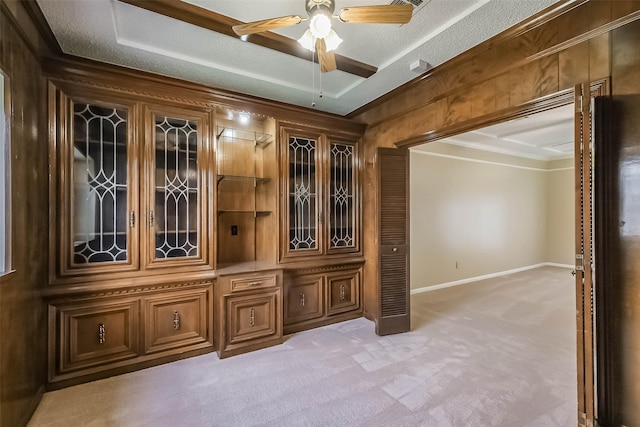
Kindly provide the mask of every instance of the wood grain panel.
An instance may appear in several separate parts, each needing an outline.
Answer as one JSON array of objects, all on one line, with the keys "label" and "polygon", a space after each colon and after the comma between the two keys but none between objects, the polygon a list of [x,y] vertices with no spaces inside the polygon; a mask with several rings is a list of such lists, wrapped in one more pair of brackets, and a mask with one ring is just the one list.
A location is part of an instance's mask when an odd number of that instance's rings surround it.
[{"label": "wood grain panel", "polygon": [[436,128],[436,117],[437,111],[435,104],[423,105],[425,106],[420,107],[411,114],[411,126],[414,134],[423,134],[433,130]]},{"label": "wood grain panel", "polygon": [[510,77],[509,73],[505,73],[498,76],[494,79],[495,87],[495,91],[496,97],[495,102],[496,110],[501,110],[507,108],[511,105],[510,102]]},{"label": "wood grain panel", "polygon": [[558,43],[559,39],[559,26],[556,22],[534,28],[515,38],[509,41],[509,49],[517,55],[514,59],[514,57],[510,58],[511,61],[523,59],[549,48]]},{"label": "wood grain panel", "polygon": [[479,117],[494,112],[496,109],[496,93],[495,80],[490,80],[474,86],[469,89],[468,101],[471,107],[471,113],[470,118]]},{"label": "wood grain panel", "polygon": [[638,46],[640,46],[640,21],[636,21],[612,32],[612,49],[611,53],[612,73],[612,90],[614,95],[631,95],[640,93],[640,84],[638,80]]},{"label": "wood grain panel", "polygon": [[590,28],[593,29],[598,27],[604,25],[612,20],[612,1],[592,1],[588,3],[589,14],[589,18]]},{"label": "wood grain panel", "polygon": [[558,54],[553,56],[544,58],[514,70],[510,74],[510,105],[515,106],[520,105],[526,102],[558,91]]},{"label": "wood grain panel", "polygon": [[558,31],[558,42],[562,42],[570,39],[588,31],[591,27],[590,12],[591,12],[590,7],[579,7],[573,9],[562,15],[557,19]]},{"label": "wood grain panel", "polygon": [[639,10],[640,10],[640,1],[634,1],[612,0],[612,18],[617,19],[623,17]]},{"label": "wood grain panel", "polygon": [[610,51],[610,33],[606,33],[589,40],[589,77],[590,81],[595,81],[609,77],[611,74]]},{"label": "wood grain panel", "polygon": [[588,81],[589,77],[589,40],[580,44],[571,47],[559,53],[559,89],[561,90],[570,88],[574,86],[575,82]]},{"label": "wood grain panel", "polygon": [[449,126],[455,123],[462,122],[469,120],[472,116],[472,100],[471,93],[467,92],[457,93],[446,98],[446,110],[444,118],[444,126]]},{"label": "wood grain panel", "polygon": [[[10,93],[12,102],[11,121],[11,167],[12,266],[15,272],[0,279],[0,421],[1,426],[21,426],[26,424],[42,395],[46,378],[47,354],[46,349],[47,309],[40,296],[40,289],[47,281],[48,247],[48,166],[46,94],[46,84],[39,65],[41,48],[47,45],[33,28],[25,2],[8,2],[4,0],[0,3],[0,66],[9,78],[5,83]],[[29,26],[26,32],[23,26]]]}]

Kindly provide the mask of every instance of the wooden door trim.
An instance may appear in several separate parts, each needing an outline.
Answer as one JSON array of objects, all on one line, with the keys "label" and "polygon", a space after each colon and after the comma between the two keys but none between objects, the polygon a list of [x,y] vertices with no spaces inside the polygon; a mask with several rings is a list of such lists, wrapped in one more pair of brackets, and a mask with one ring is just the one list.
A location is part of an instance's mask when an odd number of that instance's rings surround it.
[{"label": "wooden door trim", "polygon": [[[451,126],[442,128],[429,133],[397,142],[395,146],[399,148],[408,148],[425,143],[431,142],[478,129],[570,104],[575,102],[577,88],[581,86],[588,97],[583,101],[588,108],[591,98],[610,95],[610,78],[604,78],[555,93],[518,106],[506,109]],[[582,298],[583,289],[576,288],[576,315],[577,325],[584,325],[577,331],[578,337],[578,399],[580,415],[584,412],[584,417],[580,416],[579,425],[592,425],[596,418],[595,403],[596,386],[594,381],[595,371],[593,340],[596,325],[601,323],[591,318],[585,323],[584,312],[593,313],[592,298]],[[587,349],[591,354],[585,358],[580,352],[586,350],[582,346],[586,342],[592,343]],[[579,194],[580,188],[576,180],[576,194]],[[578,178],[581,174],[576,166],[576,175]],[[588,269],[591,270],[591,263],[588,259]],[[579,207],[576,200],[576,214]],[[589,156],[588,150],[584,155]],[[603,312],[597,316],[604,316]]]}]

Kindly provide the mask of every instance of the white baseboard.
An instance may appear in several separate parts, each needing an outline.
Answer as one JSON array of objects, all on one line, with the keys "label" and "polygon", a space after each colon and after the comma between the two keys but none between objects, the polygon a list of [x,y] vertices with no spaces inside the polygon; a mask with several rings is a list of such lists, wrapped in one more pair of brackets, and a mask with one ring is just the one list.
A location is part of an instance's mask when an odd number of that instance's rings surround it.
[{"label": "white baseboard", "polygon": [[574,265],[545,262],[546,263],[541,263],[500,272],[492,273],[459,280],[413,289],[409,292],[412,294],[417,294],[431,291],[439,289],[451,287],[469,283],[482,280],[498,277],[520,272],[542,267],[548,266],[573,269]]}]

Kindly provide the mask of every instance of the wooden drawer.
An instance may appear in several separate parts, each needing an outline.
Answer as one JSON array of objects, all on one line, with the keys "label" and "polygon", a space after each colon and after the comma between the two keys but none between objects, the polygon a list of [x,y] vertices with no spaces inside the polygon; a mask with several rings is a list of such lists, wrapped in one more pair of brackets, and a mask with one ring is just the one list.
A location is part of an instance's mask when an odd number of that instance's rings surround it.
[{"label": "wooden drawer", "polygon": [[327,296],[327,315],[331,315],[341,313],[348,311],[354,310],[359,308],[360,294],[360,274],[359,270],[348,271],[327,275],[327,284],[326,288]]},{"label": "wooden drawer", "polygon": [[208,314],[207,310],[208,300],[210,298],[208,289],[200,289],[191,291],[175,292],[165,295],[151,297],[144,300],[145,334],[145,353],[152,353],[169,349],[209,342]]},{"label": "wooden drawer", "polygon": [[139,299],[126,299],[109,302],[83,302],[74,304],[51,307],[50,311],[57,317],[59,346],[58,351],[58,371],[62,373],[104,364],[135,357],[139,354],[139,333]]},{"label": "wooden drawer", "polygon": [[277,274],[272,274],[264,275],[259,274],[255,275],[245,275],[238,277],[230,277],[230,292],[238,292],[257,289],[270,288],[277,286]]},{"label": "wooden drawer", "polygon": [[289,281],[285,287],[285,296],[284,321],[285,325],[316,318],[323,316],[323,276],[302,276]]},{"label": "wooden drawer", "polygon": [[225,343],[228,345],[233,345],[265,338],[281,335],[280,325],[277,307],[280,294],[280,290],[274,291],[242,296],[234,296],[226,297],[226,310],[227,314],[226,325],[226,336]]}]

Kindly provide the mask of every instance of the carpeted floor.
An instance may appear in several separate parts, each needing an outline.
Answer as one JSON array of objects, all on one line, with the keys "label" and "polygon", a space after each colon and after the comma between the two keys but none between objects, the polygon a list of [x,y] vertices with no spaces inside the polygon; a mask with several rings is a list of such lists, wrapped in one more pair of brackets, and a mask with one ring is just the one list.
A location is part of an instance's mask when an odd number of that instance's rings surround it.
[{"label": "carpeted floor", "polygon": [[576,426],[575,300],[573,279],[567,269],[546,267],[520,273],[412,296],[412,329],[410,333],[384,337],[375,336],[372,322],[359,319],[289,336],[283,345],[222,360],[210,354],[45,394],[29,426],[93,427],[102,426],[240,426],[263,425],[288,426]]}]

